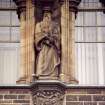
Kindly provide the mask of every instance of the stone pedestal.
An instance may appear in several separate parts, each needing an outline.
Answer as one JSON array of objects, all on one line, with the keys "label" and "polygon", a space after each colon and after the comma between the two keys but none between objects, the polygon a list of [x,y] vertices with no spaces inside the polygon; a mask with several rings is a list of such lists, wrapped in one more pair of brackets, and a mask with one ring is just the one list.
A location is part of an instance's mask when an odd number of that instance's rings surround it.
[{"label": "stone pedestal", "polygon": [[64,105],[65,90],[65,88],[63,84],[59,81],[54,81],[50,80],[44,81],[41,80],[39,81],[34,82],[31,86],[33,99],[34,105]]}]

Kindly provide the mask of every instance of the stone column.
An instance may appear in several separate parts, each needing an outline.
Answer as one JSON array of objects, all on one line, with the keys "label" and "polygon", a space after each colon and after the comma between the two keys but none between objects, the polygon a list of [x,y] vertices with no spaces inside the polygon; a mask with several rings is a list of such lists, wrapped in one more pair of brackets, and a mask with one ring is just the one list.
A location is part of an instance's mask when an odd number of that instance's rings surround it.
[{"label": "stone column", "polygon": [[35,8],[33,2],[32,4],[32,0],[26,0],[26,40],[25,38],[26,42],[26,69],[27,81],[26,79],[27,83],[28,83],[32,81],[32,74],[34,73],[35,67],[34,68],[35,62],[35,58],[34,43],[34,37],[35,31],[34,33],[35,29],[35,19],[34,12]]},{"label": "stone column", "polygon": [[24,0],[12,0],[16,3],[17,7],[17,11],[18,17],[20,21],[20,66],[19,75],[19,79],[15,82],[20,83],[25,83],[26,81],[26,70],[25,72],[26,68],[26,65],[25,67],[26,63],[26,57],[25,52],[26,48],[25,45],[26,31],[26,1]]},{"label": "stone column", "polygon": [[26,51],[25,44],[25,39],[26,35],[25,37],[26,31],[26,11],[25,11],[21,13],[20,16],[20,65],[19,76],[19,80],[17,80],[17,83],[21,83],[19,82],[24,83],[26,82],[26,75],[25,71],[26,67],[25,64],[26,66],[26,62],[25,49]]},{"label": "stone column", "polygon": [[62,1],[61,4],[61,29],[62,31],[61,38],[62,52],[61,50],[62,54],[62,59],[61,63],[62,61],[61,70],[62,68],[60,76],[62,81],[65,82],[72,84],[78,83],[78,82],[75,77],[75,60],[74,62],[75,56],[75,37],[74,39],[75,35],[75,18],[77,10],[77,7],[80,2],[80,0],[64,0],[66,1]]},{"label": "stone column", "polygon": [[35,23],[34,12],[35,8],[34,10],[34,4],[33,6],[32,0],[14,0],[17,6],[17,10],[18,16],[20,20],[20,33],[21,33],[20,37],[21,35],[20,40],[20,66],[19,75],[20,77],[18,81],[16,82],[19,83],[30,83],[32,80],[32,76],[34,69],[34,62],[35,64],[34,59],[35,59],[34,52],[34,33]]}]

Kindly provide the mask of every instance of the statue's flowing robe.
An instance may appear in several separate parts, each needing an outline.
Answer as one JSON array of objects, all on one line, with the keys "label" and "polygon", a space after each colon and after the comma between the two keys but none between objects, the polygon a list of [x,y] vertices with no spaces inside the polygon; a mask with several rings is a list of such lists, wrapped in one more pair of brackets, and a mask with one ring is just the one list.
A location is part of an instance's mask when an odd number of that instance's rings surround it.
[{"label": "statue's flowing robe", "polygon": [[[48,34],[44,34],[41,30],[41,26],[42,24],[41,22],[36,25],[35,42],[36,50],[38,51],[36,65],[37,66],[36,69],[36,74],[39,76],[49,76],[56,77],[58,76],[60,61],[60,36],[59,31],[60,33],[58,25],[54,23],[52,23],[52,32],[49,34],[55,36],[54,42],[55,43],[50,46],[49,44],[48,45],[46,44],[47,42],[45,39],[47,35]],[[48,44],[50,41],[48,39]]]}]

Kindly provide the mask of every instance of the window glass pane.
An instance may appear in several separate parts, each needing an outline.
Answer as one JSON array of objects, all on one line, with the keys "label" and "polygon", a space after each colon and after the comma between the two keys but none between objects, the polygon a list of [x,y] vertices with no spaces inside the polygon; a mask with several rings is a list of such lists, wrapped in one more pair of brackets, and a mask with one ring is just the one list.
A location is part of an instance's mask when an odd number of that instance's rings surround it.
[{"label": "window glass pane", "polygon": [[96,37],[98,37],[98,41],[101,42],[105,42],[105,27],[98,27],[98,34],[97,32],[98,36]]},{"label": "window glass pane", "polygon": [[11,8],[16,8],[17,7],[15,3],[14,4],[13,0],[11,0]]},{"label": "window glass pane", "polygon": [[103,43],[97,43],[98,52],[97,50],[98,54],[98,58],[97,56],[98,60],[97,58],[98,62],[98,78],[99,84],[104,84],[104,75],[105,77],[104,73],[103,62],[103,48],[102,50],[103,46]]},{"label": "window glass pane", "polygon": [[97,25],[105,26],[105,14],[102,12],[97,12]]},{"label": "window glass pane", "polygon": [[20,39],[20,32],[19,27],[12,27],[11,30],[11,41],[19,41]]},{"label": "window glass pane", "polygon": [[95,27],[85,27],[84,30],[84,41],[89,42],[94,42],[95,41],[96,43],[97,39],[97,28]]},{"label": "window glass pane", "polygon": [[9,8],[10,6],[10,0],[2,0],[2,3],[1,4],[3,8]]},{"label": "window glass pane", "polygon": [[12,84],[16,84],[16,79],[17,81],[19,74],[18,76],[19,64],[19,43],[15,43],[20,40],[19,36],[20,36],[19,26],[19,22],[18,17],[16,13],[16,10],[12,10],[17,8],[16,7],[16,6],[14,2],[12,1],[14,0],[0,0],[0,9],[1,7],[0,12],[0,84],[7,85]]},{"label": "window glass pane", "polygon": [[10,11],[0,11],[0,26],[4,25],[7,26],[5,25],[10,25]]},{"label": "window glass pane", "polygon": [[16,84],[16,81],[18,78],[19,62],[19,44],[15,43],[0,43],[0,84],[9,85],[10,84],[14,85],[12,84]]},{"label": "window glass pane", "polygon": [[83,12],[79,12],[77,15],[77,17],[75,23],[76,26],[83,26]]},{"label": "window glass pane", "polygon": [[[105,55],[105,43],[104,45],[105,39],[105,14],[99,9],[104,9],[102,8],[102,4],[98,1],[100,0],[82,0],[82,1],[79,6],[80,11],[78,14],[75,24],[76,25],[75,38],[76,44],[75,42],[76,48],[76,64],[77,74],[76,74],[80,84],[96,85],[99,84],[105,84],[105,59],[104,61]],[[99,10],[97,11],[98,8]]]},{"label": "window glass pane", "polygon": [[16,8],[16,6],[14,2],[12,1],[14,0],[0,0],[0,8]]},{"label": "window glass pane", "polygon": [[104,85],[105,83],[105,43],[103,43],[103,63],[104,75]]},{"label": "window glass pane", "polygon": [[10,38],[10,27],[0,27],[0,41],[8,41]]},{"label": "window glass pane", "polygon": [[76,64],[76,66],[78,70],[77,69],[78,74],[77,76],[79,80],[79,84],[86,84],[90,85],[94,84],[98,84],[98,59],[97,48],[97,44],[95,43],[76,43],[76,52],[77,50],[76,54],[77,53],[76,55],[77,59],[75,60],[78,60]]},{"label": "window glass pane", "polygon": [[17,11],[13,11],[12,14],[12,20],[11,18],[12,22],[12,25],[19,25],[19,21],[18,16],[16,12]]},{"label": "window glass pane", "polygon": [[96,12],[84,12],[84,25],[87,26],[95,26],[96,24]]},{"label": "window glass pane", "polygon": [[81,8],[86,9],[84,8],[90,9],[88,8],[95,9],[102,7],[101,2],[100,4],[99,0],[82,0],[82,1],[79,6]]},{"label": "window glass pane", "polygon": [[83,27],[76,27],[75,30],[75,41],[79,42],[77,41],[83,41]]}]

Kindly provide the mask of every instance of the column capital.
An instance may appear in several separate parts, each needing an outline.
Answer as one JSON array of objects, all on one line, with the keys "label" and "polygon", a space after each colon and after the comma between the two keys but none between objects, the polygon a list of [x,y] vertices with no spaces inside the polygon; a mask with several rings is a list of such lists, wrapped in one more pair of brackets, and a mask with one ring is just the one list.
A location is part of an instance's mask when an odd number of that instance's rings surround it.
[{"label": "column capital", "polygon": [[[79,3],[80,5],[81,0],[67,0],[68,3],[69,3],[69,7],[70,11],[75,12],[77,12],[78,8]],[[61,4],[65,2],[66,0],[59,0],[59,1]]]},{"label": "column capital", "polygon": [[102,5],[104,9],[103,10],[104,15],[105,13],[105,0],[99,0],[99,1]]},{"label": "column capital", "polygon": [[77,12],[78,10],[78,5],[80,4],[81,0],[69,0],[69,10],[73,12]]},{"label": "column capital", "polygon": [[20,14],[25,11],[26,11],[26,0],[13,0],[17,6],[17,11],[18,17],[20,20]]}]

